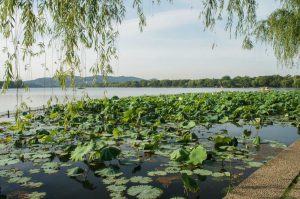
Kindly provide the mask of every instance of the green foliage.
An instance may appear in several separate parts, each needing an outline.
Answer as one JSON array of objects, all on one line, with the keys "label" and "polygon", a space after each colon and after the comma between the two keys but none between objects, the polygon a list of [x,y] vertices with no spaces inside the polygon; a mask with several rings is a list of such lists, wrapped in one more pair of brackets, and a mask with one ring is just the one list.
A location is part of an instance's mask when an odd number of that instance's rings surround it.
[{"label": "green foliage", "polygon": [[74,177],[82,175],[82,174],[84,171],[84,170],[78,167],[75,167],[67,170],[67,175],[71,177]]},{"label": "green foliage", "polygon": [[101,160],[104,161],[110,161],[114,159],[120,154],[121,150],[119,148],[111,146],[106,147],[102,148],[100,152],[101,156]]},{"label": "green foliage", "polygon": [[91,152],[94,146],[94,142],[92,141],[90,141],[90,142],[83,145],[79,145],[74,149],[76,150],[72,151],[71,156],[71,160],[76,161],[80,161],[84,160],[84,156],[85,156]]},{"label": "green foliage", "polygon": [[297,0],[281,0],[282,6],[269,15],[266,19],[259,21],[257,26],[255,30],[255,34],[258,39],[263,42],[271,44],[274,50],[276,56],[280,63],[287,65],[291,65],[298,64],[299,60],[299,56],[300,48],[299,49],[300,41],[300,33],[299,35],[300,25],[299,23],[300,19],[300,2]]},{"label": "green foliage", "polygon": [[28,194],[27,193],[27,197],[30,199],[41,199],[45,197],[46,195],[46,193],[44,192],[33,192]]},{"label": "green foliage", "polygon": [[256,136],[253,140],[252,143],[255,145],[260,145],[261,141],[261,140],[260,136]]},{"label": "green foliage", "polygon": [[220,148],[222,146],[237,146],[238,142],[236,138],[234,136],[233,138],[228,136],[220,135],[216,135],[218,136],[213,136],[209,138],[214,141],[215,145],[216,148]]},{"label": "green foliage", "polygon": [[155,199],[159,197],[162,193],[162,190],[158,188],[148,185],[137,185],[139,186],[134,186],[130,187],[127,191],[128,195],[133,196],[134,196],[139,199]]},{"label": "green foliage", "polygon": [[180,148],[174,151],[170,154],[170,159],[176,161],[180,162],[188,160],[189,156],[189,152],[185,149],[184,148]]},{"label": "green foliage", "polygon": [[208,159],[207,158],[207,154],[206,149],[202,146],[200,145],[198,146],[193,149],[192,150],[189,155],[189,158],[188,163],[195,165],[202,164],[204,160]]},{"label": "green foliage", "polygon": [[206,150],[203,146],[199,145],[195,147],[190,151],[185,150],[187,149],[181,148],[180,148],[174,151],[170,154],[170,159],[179,162],[187,162],[187,163],[195,165],[202,164],[203,161],[207,159],[207,154]]},{"label": "green foliage", "polygon": [[108,191],[109,190],[111,192],[122,192],[126,190],[126,186],[122,185],[110,185],[106,187]]},{"label": "green foliage", "polygon": [[135,176],[134,176],[130,178],[130,180],[132,183],[136,183],[147,184],[153,181],[152,180],[150,177]]},{"label": "green foliage", "polygon": [[111,167],[107,167],[109,168],[105,168],[100,170],[98,170],[94,173],[103,177],[114,177],[121,176],[123,173],[116,169]]},{"label": "green foliage", "polygon": [[203,169],[196,169],[192,172],[195,174],[203,176],[208,176],[212,175],[212,171],[207,170]]},{"label": "green foliage", "polygon": [[[124,196],[126,188],[134,197],[142,198],[147,197],[160,197],[161,191],[152,187],[132,188],[127,186],[160,182],[164,185],[174,183],[182,173],[182,183],[187,191],[197,191],[199,187],[197,182],[207,177],[222,181],[230,175],[235,175],[238,170],[247,170],[253,167],[260,167],[262,163],[253,161],[258,147],[252,144],[252,138],[249,131],[243,133],[242,129],[250,127],[267,125],[271,122],[284,121],[289,125],[295,125],[295,130],[299,122],[299,102],[300,96],[298,91],[288,92],[272,92],[226,92],[134,97],[105,99],[90,99],[68,104],[56,105],[48,107],[45,113],[40,113],[28,117],[27,123],[22,131],[17,130],[14,123],[3,126],[0,157],[0,176],[5,178],[4,182],[18,183],[21,187],[31,188],[40,187],[43,183],[31,181],[30,177],[24,176],[25,172],[34,176],[41,171],[47,174],[63,173],[71,177],[78,182],[90,186],[87,177],[91,173],[100,176],[112,198],[119,198]],[[226,121],[233,123],[240,127],[241,133],[236,137],[230,137],[227,124],[217,124]],[[273,141],[263,141],[269,147],[284,148],[283,144]],[[14,167],[24,168],[24,166],[32,163],[33,169],[24,172],[15,169]],[[139,169],[148,169],[148,165],[153,167],[147,171],[147,176],[140,176]],[[124,113],[132,109],[128,122],[124,122]],[[189,142],[177,142],[186,136]],[[138,176],[128,176],[128,172],[136,173]],[[210,125],[214,125],[213,132],[207,129]],[[62,122],[65,118],[69,119],[67,125]],[[238,145],[237,137],[243,143]],[[219,131],[218,126],[226,128]],[[80,167],[89,169],[84,172]],[[219,168],[221,162],[224,170]],[[232,168],[231,161],[235,163]],[[266,161],[268,157],[260,161]],[[219,145],[216,149],[215,144]]]},{"label": "green foliage", "polygon": [[191,177],[184,173],[181,175],[181,179],[183,183],[184,187],[187,192],[197,192],[199,190],[199,186],[197,182]]}]

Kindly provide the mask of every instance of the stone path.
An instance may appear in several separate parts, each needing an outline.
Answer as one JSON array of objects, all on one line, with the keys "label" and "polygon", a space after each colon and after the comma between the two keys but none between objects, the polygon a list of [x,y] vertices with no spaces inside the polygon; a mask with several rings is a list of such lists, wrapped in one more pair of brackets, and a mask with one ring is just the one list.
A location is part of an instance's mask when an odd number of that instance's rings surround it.
[{"label": "stone path", "polygon": [[[300,171],[300,139],[281,152],[275,157],[269,161],[263,166],[242,182],[231,192],[224,198],[226,199],[277,199],[281,198],[284,194],[287,189],[291,184],[295,178],[299,175]],[[292,198],[292,194],[296,196],[296,198],[300,198],[300,184],[298,183],[295,187],[290,193]]]},{"label": "stone path", "polygon": [[285,199],[299,199],[300,197],[300,177],[298,177],[297,182],[296,181],[295,185],[292,186],[291,191],[290,189],[286,196]]}]

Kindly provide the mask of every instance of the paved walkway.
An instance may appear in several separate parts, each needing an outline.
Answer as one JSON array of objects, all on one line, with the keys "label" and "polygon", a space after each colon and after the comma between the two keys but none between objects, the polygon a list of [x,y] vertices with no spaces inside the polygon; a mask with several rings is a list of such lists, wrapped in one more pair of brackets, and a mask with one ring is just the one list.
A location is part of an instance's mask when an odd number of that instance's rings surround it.
[{"label": "paved walkway", "polygon": [[300,178],[299,176],[295,185],[294,185],[288,193],[286,197],[286,199],[299,199],[300,197]]},{"label": "paved walkway", "polygon": [[[295,178],[299,175],[300,171],[300,140],[298,140],[280,153],[273,159],[269,161],[263,166],[242,182],[231,192],[224,199],[277,199],[281,198],[287,189],[291,184]],[[300,194],[300,184],[297,184],[297,188],[292,190],[290,194],[294,194],[293,191],[295,191],[295,194]]]}]

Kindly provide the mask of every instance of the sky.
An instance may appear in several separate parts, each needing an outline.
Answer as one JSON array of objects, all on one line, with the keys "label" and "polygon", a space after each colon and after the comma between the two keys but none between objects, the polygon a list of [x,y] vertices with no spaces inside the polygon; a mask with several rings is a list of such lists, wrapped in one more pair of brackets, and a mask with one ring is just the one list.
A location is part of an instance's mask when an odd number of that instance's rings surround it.
[{"label": "sky", "polygon": [[[225,32],[223,24],[218,24],[213,31],[203,31],[204,28],[199,17],[200,6],[198,4],[199,0],[174,0],[174,4],[164,3],[157,5],[153,5],[148,0],[144,2],[144,9],[147,19],[147,25],[142,33],[139,31],[137,15],[128,2],[126,18],[122,24],[118,27],[120,34],[117,44],[119,59],[113,63],[114,76],[134,76],[147,79],[188,79],[211,78],[219,78],[226,75],[232,76],[253,76],[278,74],[283,75],[292,74],[290,75],[300,74],[299,68],[288,69],[277,64],[271,47],[258,44],[251,51],[242,49],[241,45],[242,43],[241,39],[230,39],[229,33]],[[29,72],[21,71],[22,78],[26,80],[52,75],[52,69],[45,73],[44,69],[40,66],[45,58],[39,58],[31,61],[32,68]],[[274,0],[265,0],[259,1],[258,14],[258,18],[263,18],[278,6]],[[96,58],[96,54],[89,50],[82,51],[81,57],[84,57],[84,62],[87,67],[91,66]],[[54,49],[48,49],[46,58],[48,67],[53,66],[55,71],[56,65],[52,64],[53,60],[51,52]],[[3,75],[3,67],[0,68],[0,79]],[[0,63],[4,62],[4,57],[0,54]],[[90,75],[87,69],[85,74]],[[0,45],[5,42],[0,41]],[[212,49],[214,43],[216,47]]]}]

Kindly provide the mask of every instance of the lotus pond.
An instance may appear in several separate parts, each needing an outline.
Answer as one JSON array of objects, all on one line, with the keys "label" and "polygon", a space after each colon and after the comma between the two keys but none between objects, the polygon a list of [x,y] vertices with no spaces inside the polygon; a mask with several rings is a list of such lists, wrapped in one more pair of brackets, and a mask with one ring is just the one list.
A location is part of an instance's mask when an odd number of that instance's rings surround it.
[{"label": "lotus pond", "polygon": [[84,99],[73,103],[49,106],[45,112],[35,113],[22,112],[13,123],[5,122],[0,123],[0,198],[135,198],[144,199],[167,198],[222,198],[240,182],[294,141],[299,138],[300,118],[300,92],[295,91],[287,92],[231,92],[133,97],[122,98],[114,97],[102,100]]}]

